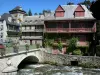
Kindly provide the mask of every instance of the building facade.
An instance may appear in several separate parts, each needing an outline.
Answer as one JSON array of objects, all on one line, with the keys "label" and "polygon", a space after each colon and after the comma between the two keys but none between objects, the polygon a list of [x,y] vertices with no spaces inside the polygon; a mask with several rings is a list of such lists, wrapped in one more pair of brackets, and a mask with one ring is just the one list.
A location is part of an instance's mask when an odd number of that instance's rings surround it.
[{"label": "building facade", "polygon": [[6,21],[4,19],[0,19],[0,43],[2,43],[6,41],[6,40],[7,32],[6,34],[7,30]]},{"label": "building facade", "polygon": [[96,25],[95,20],[92,15],[90,11],[87,9],[85,5],[59,5],[53,14],[53,15],[48,16],[44,18],[44,22],[45,26],[44,25],[45,29],[44,27],[45,31],[45,37],[49,39],[53,39],[54,40],[54,44],[56,44],[58,41],[60,37],[60,41],[61,40],[63,44],[68,45],[66,44],[69,39],[73,37],[77,37],[78,39],[77,46],[89,46],[89,40],[90,42],[93,38],[93,36],[96,31]]},{"label": "building facade", "polygon": [[[21,7],[18,6],[16,7],[12,10],[8,12],[10,13],[5,13],[2,15],[1,16],[0,25],[1,29],[0,33],[2,34],[0,40],[1,38],[2,42],[7,42],[17,40],[19,40],[19,36],[20,38],[19,34],[20,30],[21,21],[23,21],[23,17],[25,13],[25,11],[23,11]],[[3,39],[3,40],[2,41],[2,39]]]},{"label": "building facade", "polygon": [[[20,40],[21,40],[30,44],[30,45],[34,44],[38,44],[42,45],[45,39],[49,39],[54,40],[54,45],[57,44],[58,40],[60,39],[64,45],[67,45],[68,40],[73,37],[77,37],[79,41],[77,42],[77,46],[89,46],[89,40],[90,42],[93,38],[94,34],[96,31],[96,26],[95,19],[93,17],[91,12],[87,9],[85,5],[59,5],[55,11],[53,12],[44,12],[43,15],[25,16],[26,12],[19,6],[16,7],[10,11],[8,12],[10,13],[5,13],[2,15],[1,16],[0,25],[1,29],[0,34],[1,36],[2,32],[3,31],[4,37],[5,40],[9,38],[11,39],[15,38],[13,39],[17,38],[15,37],[19,38],[19,34],[21,31],[21,36]],[[0,39],[1,41],[2,39],[2,35]],[[2,26],[4,29],[2,31]]]},{"label": "building facade", "polygon": [[34,44],[38,44],[42,45],[43,37],[44,25],[44,21],[42,19],[45,17],[43,15],[39,15],[41,16],[37,15],[35,16],[26,16],[25,15],[24,20],[22,24],[22,41],[25,41],[31,45]]}]

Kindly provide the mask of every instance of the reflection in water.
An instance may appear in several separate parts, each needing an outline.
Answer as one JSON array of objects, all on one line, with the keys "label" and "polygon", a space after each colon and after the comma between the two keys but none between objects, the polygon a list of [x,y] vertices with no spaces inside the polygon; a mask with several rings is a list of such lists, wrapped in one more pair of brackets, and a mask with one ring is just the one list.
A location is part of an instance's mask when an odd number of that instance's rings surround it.
[{"label": "reflection in water", "polygon": [[82,69],[81,67],[77,67],[65,66],[56,66],[45,64],[46,65],[39,64],[35,64],[37,65],[28,65],[23,68],[25,69],[20,69],[17,74],[18,75],[100,75],[100,70],[98,69],[99,70],[93,69],[89,70],[91,69]]}]

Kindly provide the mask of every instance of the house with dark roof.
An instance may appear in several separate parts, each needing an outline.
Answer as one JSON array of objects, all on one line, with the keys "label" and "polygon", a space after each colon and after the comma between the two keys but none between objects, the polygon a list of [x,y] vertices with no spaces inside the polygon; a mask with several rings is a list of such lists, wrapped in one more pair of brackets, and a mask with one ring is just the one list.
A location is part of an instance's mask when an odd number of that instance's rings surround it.
[{"label": "house with dark roof", "polygon": [[[2,15],[1,16],[1,20],[2,18],[5,22],[3,25],[4,31],[3,29],[4,35],[3,35],[5,38],[3,40],[4,43],[7,39],[8,41],[11,40],[19,39],[20,26],[22,21],[23,21],[23,18],[26,12],[20,7],[18,6],[16,7],[12,10],[8,12],[10,13],[5,13]],[[1,22],[1,21],[0,20],[0,22]]]},{"label": "house with dark roof", "polygon": [[[7,34],[3,36],[7,37],[4,39],[6,40],[15,39],[19,37],[18,35],[19,33],[19,29],[20,25],[16,22],[15,23],[14,19],[12,15],[8,13],[3,13],[5,14],[1,15],[1,19],[4,19],[6,22],[4,26],[5,26],[4,29],[6,28],[5,33]],[[4,40],[3,42],[5,42]]]},{"label": "house with dark roof", "polygon": [[0,18],[0,43],[2,43],[6,41],[6,40],[7,32],[6,34],[7,30],[6,21],[5,20]]},{"label": "house with dark roof", "polygon": [[89,46],[89,43],[87,43],[93,39],[93,36],[96,31],[96,24],[95,20],[96,21],[94,17],[93,17],[91,12],[87,9],[85,5],[59,5],[55,11],[55,12],[50,15],[44,17],[44,26],[45,24],[44,28],[45,30],[44,34],[45,32],[44,36],[45,34],[44,38],[50,39],[54,40],[54,46],[57,45],[59,39],[59,37],[61,41],[64,46],[69,46],[66,43],[68,42],[66,41],[73,37],[77,37],[78,39],[77,46]]},{"label": "house with dark roof", "polygon": [[17,23],[21,23],[23,21],[24,15],[27,13],[21,8],[23,7],[17,6],[15,8],[9,11],[9,12],[13,17]]}]

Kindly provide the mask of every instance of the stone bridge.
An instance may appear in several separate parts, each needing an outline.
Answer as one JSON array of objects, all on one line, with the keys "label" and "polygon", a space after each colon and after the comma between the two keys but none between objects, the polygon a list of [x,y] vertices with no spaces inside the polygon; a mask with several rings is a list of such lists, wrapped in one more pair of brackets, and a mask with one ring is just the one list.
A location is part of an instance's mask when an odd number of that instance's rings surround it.
[{"label": "stone bridge", "polygon": [[[41,51],[40,49],[34,49],[32,50],[27,51],[29,52],[24,51],[17,53],[15,53],[9,54],[3,57],[0,57],[0,72],[6,73],[9,72],[14,72],[18,70],[23,63],[25,64],[26,62],[26,64],[29,63],[37,63],[41,62],[41,56],[42,58]],[[0,73],[0,75],[1,75],[1,74]]]},{"label": "stone bridge", "polygon": [[[24,50],[24,52],[15,53],[7,55],[4,57],[0,57],[0,72],[2,73],[17,72],[18,68],[19,70],[20,68],[23,64],[34,63],[48,63],[58,65],[71,65],[71,61],[78,61],[79,65],[90,65],[90,66],[92,65],[96,67],[99,67],[100,69],[100,57],[92,56],[84,56],[74,55],[60,54],[55,54],[47,53],[46,50],[41,48],[42,49],[37,49],[29,50],[29,51],[27,54]],[[5,74],[3,75],[7,75],[9,74]],[[13,75],[11,74],[10,74],[8,75]],[[1,75],[2,75],[4,74],[0,74]]]}]

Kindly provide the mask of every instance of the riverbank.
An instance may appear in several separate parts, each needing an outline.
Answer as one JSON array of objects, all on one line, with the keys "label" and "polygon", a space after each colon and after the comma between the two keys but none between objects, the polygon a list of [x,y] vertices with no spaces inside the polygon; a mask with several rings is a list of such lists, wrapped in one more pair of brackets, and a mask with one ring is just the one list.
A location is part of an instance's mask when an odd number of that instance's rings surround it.
[{"label": "riverbank", "polygon": [[74,55],[60,54],[54,54],[43,52],[41,52],[41,57],[42,55],[40,63],[41,63],[45,64],[43,63],[54,65],[66,65],[71,66],[71,62],[73,61],[77,61],[78,62],[78,66],[80,66],[86,68],[100,68],[100,57],[92,56],[84,56]]}]

